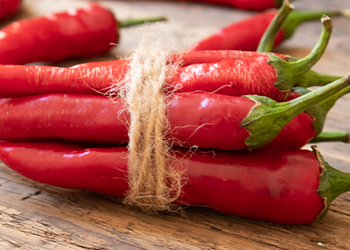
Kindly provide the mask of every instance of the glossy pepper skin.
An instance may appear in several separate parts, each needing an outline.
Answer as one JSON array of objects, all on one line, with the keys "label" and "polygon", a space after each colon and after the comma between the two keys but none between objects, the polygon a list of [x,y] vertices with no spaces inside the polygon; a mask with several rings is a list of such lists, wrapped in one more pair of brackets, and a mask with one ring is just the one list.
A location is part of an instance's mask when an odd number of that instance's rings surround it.
[{"label": "glossy pepper skin", "polygon": [[[169,55],[167,63],[171,65],[177,64],[180,67],[185,67],[194,64],[203,64],[214,63],[218,62],[222,60],[241,59],[247,58],[249,59],[258,57],[270,54],[275,55],[279,57],[288,62],[291,61],[297,61],[298,59],[288,55],[268,52],[254,52],[250,51],[230,50],[209,50],[207,51],[192,51]],[[337,80],[341,78],[340,76],[323,75],[311,70],[309,70],[296,82],[296,86],[301,86],[306,88],[313,86],[323,86],[333,81]],[[112,60],[110,61],[101,61],[84,63],[75,65],[69,68],[78,69],[83,69],[83,68],[91,70],[93,69],[97,71],[99,70],[103,70],[109,67],[120,66],[124,64],[128,64],[130,60]],[[3,97],[13,97],[5,93]],[[111,75],[112,70],[108,73]],[[217,91],[214,92],[218,93]]]},{"label": "glossy pepper skin", "polygon": [[[238,96],[246,94],[256,94],[268,96],[276,100],[282,100],[285,94],[272,84],[277,80],[275,69],[267,63],[269,57],[265,56],[260,57],[239,59],[222,60],[218,62],[212,63],[193,64],[183,67],[177,68],[173,77],[169,79],[168,86],[172,88],[177,88],[177,92],[185,92],[200,91],[221,93],[221,94]],[[129,68],[128,64],[121,63],[95,68],[65,68],[45,66],[21,65],[0,65],[0,97],[7,97],[24,96],[45,93],[73,93],[100,94],[112,87],[114,83],[122,82]]]},{"label": "glossy pepper skin", "polygon": [[16,13],[19,9],[21,5],[22,1],[23,0],[1,0],[0,3],[0,20],[11,16]]},{"label": "glossy pepper skin", "polygon": [[0,64],[24,64],[32,62],[45,61],[53,62],[64,60],[69,58],[86,57],[91,57],[108,52],[114,46],[110,43],[117,43],[119,36],[117,32],[118,26],[113,14],[107,9],[95,3],[92,3],[80,9],[70,8],[66,12],[56,13],[49,13],[44,16],[31,19],[26,19],[14,22],[0,30],[0,60]]},{"label": "glossy pepper skin", "polygon": [[[314,152],[306,150],[300,150],[285,152],[259,151],[252,152],[244,151],[197,151],[184,158],[187,151],[180,151],[171,162],[172,168],[185,170],[184,174],[188,180],[183,187],[183,193],[176,204],[208,206],[225,213],[229,213],[255,220],[260,220],[292,224],[305,224],[313,222],[325,214],[330,203],[336,196],[329,198],[327,204],[319,192],[320,186],[330,181],[329,179],[322,180],[320,177],[324,168]],[[127,176],[127,158],[128,152],[126,147],[104,148],[86,148],[79,146],[55,143],[10,143],[2,142],[0,146],[0,159],[9,167],[26,177],[35,181],[64,188],[88,190],[98,193],[119,197],[123,197],[128,189]],[[345,191],[341,190],[337,195]]]},{"label": "glossy pepper skin", "polygon": [[306,112],[303,112],[297,116],[283,128],[279,134],[270,142],[262,148],[277,151],[288,151],[295,150],[301,148],[311,141],[314,138],[319,134],[316,132],[313,125],[314,123],[314,119],[311,115]]},{"label": "glossy pepper skin", "polygon": [[[191,51],[185,52],[169,55],[167,60],[167,64],[178,64],[179,67],[184,67],[192,64],[207,63],[214,63],[222,60],[239,59],[250,58],[254,58],[268,54],[276,55],[286,60],[295,60],[294,58],[288,55],[269,52],[242,51],[236,50],[209,50],[207,51]],[[126,64],[129,63],[129,60],[120,60],[100,61],[83,63],[71,66],[70,68],[96,68],[114,65]]]},{"label": "glossy pepper skin", "polygon": [[274,8],[279,8],[281,5],[283,1],[279,0],[177,0],[180,1],[185,1],[202,2],[216,4],[225,5],[244,10],[259,11],[263,11],[267,9]]},{"label": "glossy pepper skin", "polygon": [[[74,142],[83,142],[121,145],[128,143],[128,134],[129,114],[122,99],[110,99],[105,96],[73,94],[47,94],[43,95],[6,99],[0,99],[0,139],[8,141],[39,141],[62,140]],[[235,97],[223,95],[206,93],[183,93],[173,95],[168,101],[167,114],[169,124],[168,139],[173,138],[174,145],[186,147],[213,148],[227,150],[243,149],[249,147],[244,143],[250,133],[240,125],[254,105],[253,101],[244,97]],[[302,112],[290,121],[272,141],[262,148],[278,150],[294,150],[302,147],[317,135],[314,126],[314,117],[306,112]],[[292,92],[292,99],[299,94]],[[317,122],[323,122],[321,118],[317,117]]]},{"label": "glossy pepper skin", "polygon": [[[128,131],[129,115],[122,99],[116,99],[112,100],[106,97],[97,95],[50,94],[38,96],[33,96],[9,99],[0,99],[1,114],[0,129],[0,139],[10,141],[24,141],[62,139],[75,142],[85,142],[111,144],[125,144],[128,140]],[[244,140],[250,134],[239,125],[255,103],[247,98],[224,96],[215,94],[195,93],[174,94],[168,105],[168,119],[171,126],[170,138],[174,136],[175,142],[187,146],[196,146],[207,148],[234,149],[245,148]]]},{"label": "glossy pepper skin", "polygon": [[[200,52],[192,52],[174,55],[169,57],[169,63],[180,61],[182,66],[177,68],[172,77],[168,80],[167,85],[178,92],[187,92],[198,91],[213,92],[227,95],[240,96],[246,94],[255,94],[267,96],[280,102],[286,94],[273,84],[277,79],[276,70],[266,62],[270,59],[265,53],[232,51],[202,51]],[[123,82],[125,76],[129,69],[128,60],[117,60],[119,61],[88,63],[69,68],[46,66],[20,65],[0,65],[0,98],[34,95],[46,93],[71,93],[94,94],[106,93],[115,83]],[[282,60],[290,57],[286,55],[272,54],[270,55],[278,55]]]}]

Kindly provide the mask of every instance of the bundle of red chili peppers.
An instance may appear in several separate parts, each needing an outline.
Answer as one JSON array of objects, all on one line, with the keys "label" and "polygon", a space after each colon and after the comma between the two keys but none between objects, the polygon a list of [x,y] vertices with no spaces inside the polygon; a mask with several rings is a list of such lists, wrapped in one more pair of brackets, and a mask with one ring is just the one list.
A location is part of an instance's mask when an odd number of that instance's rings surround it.
[{"label": "bundle of red chili peppers", "polygon": [[[323,17],[323,29],[319,41],[309,55],[299,60],[285,55],[267,53],[232,51],[220,51],[188,52],[169,56],[141,54],[136,53],[133,59],[82,64],[70,68],[24,65],[0,65],[0,159],[7,165],[24,176],[39,182],[61,187],[88,190],[104,194],[130,199],[130,194],[138,187],[132,204],[149,211],[156,211],[154,197],[163,199],[176,205],[205,205],[226,213],[231,213],[252,219],[294,224],[307,224],[325,216],[331,202],[340,194],[350,189],[350,176],[329,166],[316,149],[309,151],[299,149],[310,141],[322,137],[323,124],[327,113],[338,99],[350,90],[350,77],[329,77],[319,83],[327,85],[311,92],[298,86],[313,86],[320,76],[309,69],[318,61],[326,48],[332,29],[331,19]],[[140,174],[144,169],[136,169],[134,176],[130,155],[137,155],[137,164],[142,165],[148,160],[160,166]],[[143,90],[142,85],[149,81],[153,87]],[[147,98],[138,98],[139,92],[147,92]],[[153,80],[161,83],[158,89],[153,85]],[[158,188],[158,181],[162,184],[168,189]],[[159,67],[148,69],[148,65],[159,65]],[[170,210],[172,205],[167,204],[163,207]],[[144,188],[153,185],[153,190]],[[175,173],[175,177],[168,174]]]}]

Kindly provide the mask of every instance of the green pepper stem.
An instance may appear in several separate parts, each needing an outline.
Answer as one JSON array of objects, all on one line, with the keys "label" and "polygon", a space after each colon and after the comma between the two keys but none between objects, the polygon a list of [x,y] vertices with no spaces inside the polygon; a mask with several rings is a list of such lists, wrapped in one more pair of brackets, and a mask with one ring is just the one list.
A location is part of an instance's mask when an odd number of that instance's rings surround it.
[{"label": "green pepper stem", "polygon": [[[307,87],[318,86],[323,86],[329,83],[337,80],[341,78],[341,76],[326,75],[324,74],[318,73],[310,69],[310,70],[304,73],[299,79],[296,83],[295,86],[307,88]],[[284,59],[288,62],[294,62],[299,60],[300,59],[292,56],[289,56]]]},{"label": "green pepper stem", "polygon": [[320,19],[323,15],[323,14],[326,15],[330,17],[343,16],[348,16],[349,14],[349,10],[335,11],[329,11],[325,10],[323,11],[296,11],[290,14],[287,18],[282,26],[282,28],[284,35],[284,39],[287,39],[291,37],[298,26],[303,23],[308,21],[312,21]]},{"label": "green pepper stem", "polygon": [[316,45],[308,55],[301,59],[294,61],[286,62],[281,58],[275,55],[270,54],[266,55],[270,58],[268,63],[273,66],[277,73],[277,81],[273,84],[281,90],[281,91],[289,93],[289,92],[303,74],[310,70],[310,69],[320,58],[324,52],[328,44],[332,31],[332,22],[329,17],[324,15],[321,19],[323,26],[321,34],[319,39]]},{"label": "green pepper stem", "polygon": [[167,21],[167,18],[165,17],[150,17],[152,18],[136,19],[130,19],[122,20],[118,21],[119,27],[122,28],[133,26],[141,24],[149,23],[152,22]]},{"label": "green pepper stem", "polygon": [[350,143],[350,136],[349,132],[341,131],[328,131],[326,132],[321,132],[318,136],[314,138],[309,142],[310,144],[313,143],[332,142],[339,142]]},{"label": "green pepper stem", "polygon": [[281,106],[286,106],[288,110],[286,110],[291,116],[295,116],[318,103],[325,102],[332,100],[337,100],[342,96],[349,91],[350,79],[350,75],[347,76],[325,86],[294,99],[288,102],[280,103]]},{"label": "green pepper stem", "polygon": [[346,87],[345,87],[339,91],[334,95],[334,97],[333,96],[328,98],[328,99],[325,100],[325,102],[329,99],[333,98],[336,100],[340,98],[346,94],[348,94],[350,91],[350,86]]},{"label": "green pepper stem", "polygon": [[285,0],[282,5],[278,12],[274,17],[264,34],[261,39],[258,46],[257,51],[258,52],[271,52],[272,50],[275,39],[282,25],[288,16],[290,12],[292,12],[294,8],[291,4],[290,6],[289,0]]},{"label": "green pepper stem", "polygon": [[[326,118],[327,115],[330,109],[333,107],[337,100],[350,91],[350,86],[347,86],[328,98],[304,111],[313,117],[313,128],[315,132],[316,132],[318,136],[323,130],[324,125]],[[303,95],[310,92],[310,91],[302,87],[296,87],[292,90]]]},{"label": "green pepper stem", "polygon": [[[350,86],[347,86],[340,90],[336,93],[324,100],[319,103],[318,104],[318,105],[323,113],[324,115],[323,121],[325,118],[330,109],[333,107],[337,100],[346,94],[350,92]],[[318,131],[321,132],[322,130]],[[324,124],[324,121],[323,122]],[[323,126],[322,127],[323,129]]]},{"label": "green pepper stem", "polygon": [[337,80],[341,78],[341,76],[337,76],[321,74],[316,72],[312,70],[310,70],[308,71],[300,77],[295,86],[306,87],[304,88],[315,86],[324,86],[329,83]]},{"label": "green pepper stem", "polygon": [[[325,50],[327,46],[332,32],[332,28],[333,28],[331,19],[327,16],[324,15],[321,19],[321,21],[323,24],[323,28],[319,39],[317,43],[313,49],[308,55],[301,59],[295,62],[289,62],[289,65],[296,70],[300,72],[304,73],[310,69],[320,58]],[[307,70],[304,69],[307,68]]]},{"label": "green pepper stem", "polygon": [[287,102],[282,102],[278,103],[268,98],[263,96],[249,95],[245,96],[256,103],[241,124],[241,127],[245,128],[249,133],[249,135],[245,142],[249,149],[257,148],[263,146],[275,138],[282,128],[286,126],[295,116],[334,95],[343,88],[350,85],[350,76],[347,76],[332,83]]}]

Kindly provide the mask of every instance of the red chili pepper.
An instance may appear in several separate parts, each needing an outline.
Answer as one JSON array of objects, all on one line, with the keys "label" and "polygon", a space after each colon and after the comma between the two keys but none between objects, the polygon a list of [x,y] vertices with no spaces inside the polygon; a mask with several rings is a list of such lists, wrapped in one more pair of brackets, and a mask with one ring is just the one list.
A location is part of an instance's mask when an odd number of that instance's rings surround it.
[{"label": "red chili pepper", "polygon": [[[64,68],[44,66],[20,65],[0,65],[0,97],[10,97],[25,96],[46,93],[77,93],[94,94],[105,93],[117,83],[122,83],[125,76],[129,68],[128,64],[114,64],[114,65],[96,68]],[[267,64],[268,56],[263,56],[257,58],[249,59],[223,60],[216,63],[206,64],[195,64],[184,67],[177,68],[173,78],[166,84],[170,87],[175,88],[177,92],[188,92],[197,91],[214,92],[229,95],[233,95],[256,94],[265,95],[279,101],[283,99],[286,94],[273,85],[277,81],[275,68]]]},{"label": "red chili pepper", "polygon": [[11,16],[16,13],[19,9],[21,5],[22,1],[20,0],[1,0],[0,3],[0,19],[4,19]]},{"label": "red chili pepper", "polygon": [[0,64],[23,64],[41,61],[55,62],[71,58],[76,58],[80,57],[85,58],[107,53],[119,41],[118,28],[143,23],[146,21],[155,21],[164,20],[164,18],[137,20],[133,23],[129,20],[121,22],[117,22],[111,11],[95,3],[92,3],[80,9],[70,8],[66,12],[56,13],[49,13],[41,17],[14,22],[0,30]]},{"label": "red chili pepper", "polygon": [[[256,51],[258,47],[260,40],[271,22],[277,13],[277,10],[272,10],[267,12],[256,14],[248,18],[224,27],[214,34],[192,45],[187,51],[216,50],[233,50]],[[335,16],[345,15],[345,12],[339,11],[318,11],[314,12],[306,11],[297,11],[289,14],[281,29],[278,33],[275,40],[274,46],[278,45],[292,36],[296,28],[301,24],[307,21],[318,20],[325,14],[330,17]]]},{"label": "red chili pepper", "polygon": [[[294,99],[287,103],[275,103],[270,99],[256,96],[238,97],[206,93],[185,93],[173,95],[168,103],[168,118],[171,130],[169,136],[174,138],[174,144],[188,147],[213,148],[230,150],[262,146],[272,140],[281,131],[277,140],[273,140],[267,148],[281,147],[281,150],[289,150],[301,147],[323,130],[324,116],[312,116],[300,113],[324,99],[335,93],[335,97],[331,97],[322,103],[324,114],[330,109],[324,104],[333,104],[347,88],[337,92],[340,87],[350,84],[350,78],[345,78],[314,91]],[[123,99],[115,99],[111,101],[108,97],[94,95],[54,94],[24,97],[0,100],[0,139],[8,141],[27,141],[61,139],[76,142],[80,142],[125,144],[128,140],[127,126],[129,117]],[[265,137],[261,140],[258,136],[263,133]],[[257,137],[258,141],[252,140],[251,137]],[[282,123],[278,119],[283,119]]]},{"label": "red chili pepper", "polygon": [[[184,175],[188,180],[183,187],[183,193],[176,204],[208,206],[225,213],[230,213],[251,219],[293,224],[306,224],[322,218],[327,212],[331,202],[340,194],[350,190],[350,174],[343,173],[329,166],[322,158],[319,152],[314,152],[303,150],[285,152],[259,151],[252,152],[242,151],[198,151],[187,158],[182,155],[187,152],[181,151],[171,163],[171,167],[185,169]],[[4,143],[0,143],[0,159],[9,167],[26,177],[35,181],[64,188],[88,190],[98,193],[119,197],[123,197],[128,189],[127,176],[127,158],[128,152],[126,147],[106,148],[87,148],[73,145],[53,143]]]},{"label": "red chili pepper", "polygon": [[[308,56],[295,62],[286,62],[281,57],[271,54],[261,55],[261,53],[255,54],[251,52],[243,53],[239,52],[237,57],[210,63],[193,64],[183,67],[178,67],[168,83],[169,87],[174,87],[179,92],[190,92],[199,90],[209,92],[214,92],[231,95],[257,94],[267,96],[279,101],[289,94],[291,89],[320,57],[325,49],[329,39],[332,27],[331,19],[323,20],[324,27],[318,43]],[[44,93],[84,93],[88,94],[105,91],[116,83],[120,84],[128,70],[128,61],[122,61],[109,66],[102,66],[98,68],[85,67],[65,68],[38,66],[6,65],[0,66],[0,97],[10,97],[30,95]],[[201,54],[210,56],[198,57],[198,60],[211,61],[215,58],[220,58],[217,53],[203,51]],[[187,63],[194,61],[193,55],[185,53],[184,58]],[[228,52],[221,57],[231,57]],[[171,60],[178,58],[178,55],[171,57]]]},{"label": "red chili pepper", "polygon": [[[255,58],[269,54],[276,55],[288,62],[297,61],[300,59],[288,55],[273,53],[244,51],[232,50],[224,50],[220,51],[214,50],[209,51],[194,51],[175,54],[168,56],[168,64],[174,64],[181,61],[180,67],[185,67],[194,64],[215,63],[223,60],[240,59],[250,59]],[[296,83],[296,86],[304,87],[305,88],[313,86],[323,86],[329,83],[337,80],[341,78],[340,76],[324,75],[311,70],[305,72]],[[83,68],[93,70],[109,70],[109,67],[118,66],[129,63],[129,60],[114,60],[110,61],[105,61],[91,62],[79,64],[75,65],[69,68],[79,69]],[[224,92],[220,88],[219,92],[215,91],[217,93],[228,94]],[[13,97],[10,95],[6,95],[3,97]],[[225,87],[225,83],[220,87]],[[201,90],[200,89],[199,85],[197,90]]]},{"label": "red chili pepper", "polygon": [[186,1],[201,2],[214,4],[231,6],[238,9],[248,10],[255,11],[261,11],[272,8],[279,8],[282,4],[283,0],[177,0],[180,1]]},{"label": "red chili pepper", "polygon": [[[225,50],[221,51],[215,50],[210,50],[208,51],[198,51],[186,52],[169,55],[167,61],[168,64],[180,64],[179,67],[183,67],[188,66],[192,64],[209,63],[215,63],[222,60],[241,59],[250,58],[254,58],[270,54],[278,56],[288,61],[291,60],[299,60],[295,58],[288,55],[268,52],[259,52],[232,50]],[[112,60],[110,61],[104,61],[90,62],[78,64],[70,67],[71,68],[96,68],[117,65],[125,64],[129,63],[129,60]]]}]

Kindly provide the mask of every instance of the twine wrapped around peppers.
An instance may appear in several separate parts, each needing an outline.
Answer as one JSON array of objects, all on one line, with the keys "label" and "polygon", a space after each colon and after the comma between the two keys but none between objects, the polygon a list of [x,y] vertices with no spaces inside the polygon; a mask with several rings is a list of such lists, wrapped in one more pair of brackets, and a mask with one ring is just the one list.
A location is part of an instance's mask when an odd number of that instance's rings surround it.
[{"label": "twine wrapped around peppers", "polygon": [[169,159],[173,153],[166,139],[166,133],[168,130],[168,124],[166,116],[166,101],[170,93],[166,88],[165,84],[172,71],[177,65],[167,65],[167,52],[159,49],[160,43],[155,43],[151,48],[146,48],[146,42],[143,42],[133,53],[131,57],[130,68],[126,78],[125,87],[121,95],[124,99],[127,105],[130,116],[129,133],[128,131],[129,143],[128,147],[129,151],[128,165],[129,177],[129,190],[125,199],[126,204],[138,207],[145,212],[154,212],[168,210],[173,210],[171,203],[180,197],[183,180],[181,173],[169,167]]}]

